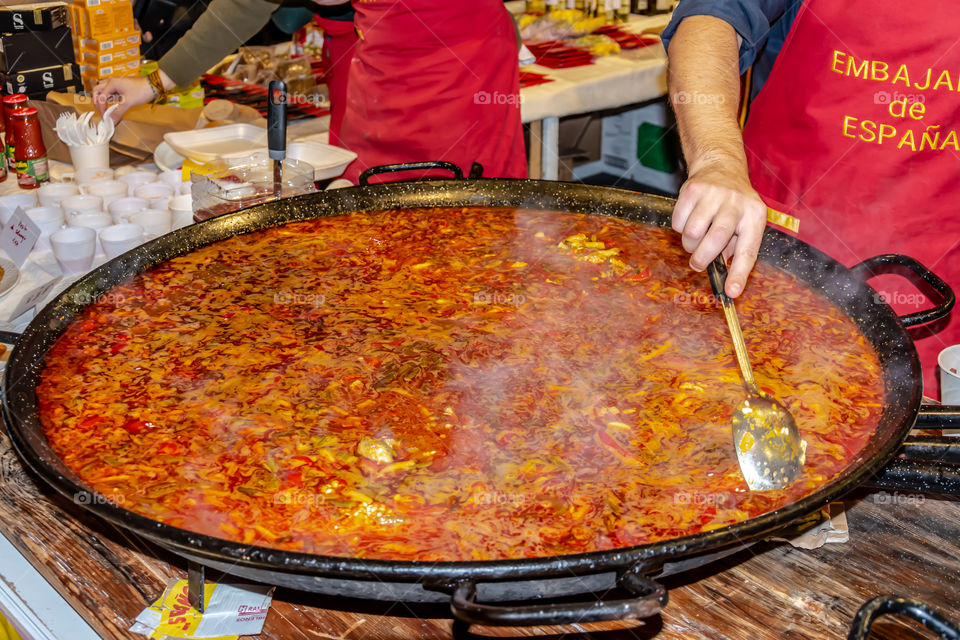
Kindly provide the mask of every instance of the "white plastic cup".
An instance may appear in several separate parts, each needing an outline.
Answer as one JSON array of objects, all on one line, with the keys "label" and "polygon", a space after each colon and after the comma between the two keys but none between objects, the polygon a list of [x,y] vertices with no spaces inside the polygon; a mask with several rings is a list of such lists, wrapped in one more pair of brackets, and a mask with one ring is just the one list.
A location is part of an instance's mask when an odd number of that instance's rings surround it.
[{"label": "white plastic cup", "polygon": [[33,208],[38,206],[37,195],[33,192],[24,192],[22,193],[15,193],[0,197],[0,223],[6,224],[18,206],[24,209]]},{"label": "white plastic cup", "polygon": [[116,178],[128,185],[128,194],[131,196],[135,195],[134,191],[138,186],[156,181],[157,177],[156,173],[146,170],[136,170]]},{"label": "white plastic cup", "polygon": [[179,191],[180,194],[192,194],[192,181],[186,181],[181,184]]},{"label": "white plastic cup", "polygon": [[79,190],[76,184],[72,183],[45,183],[36,191],[40,207],[51,206],[59,206],[62,200],[73,195],[79,195]]},{"label": "white plastic cup", "polygon": [[172,213],[168,210],[164,210],[148,209],[148,210],[135,213],[130,216],[130,222],[142,226],[144,230],[144,234],[147,239],[155,238],[170,232],[172,227]]},{"label": "white plastic cup", "polygon": [[177,169],[175,170],[171,170],[160,172],[158,180],[161,182],[166,184],[172,188],[176,193],[180,188],[183,182],[181,170]]},{"label": "white plastic cup", "polygon": [[127,197],[115,200],[109,204],[107,208],[112,217],[115,224],[122,224],[129,223],[129,218],[132,214],[149,209],[150,202],[146,199],[133,197]]},{"label": "white plastic cup", "polygon": [[[941,404],[956,406],[960,404],[960,345],[953,345],[942,350],[938,356],[941,398]],[[960,430],[951,430],[959,434]]]},{"label": "white plastic cup", "polygon": [[60,203],[68,222],[72,216],[84,213],[93,213],[102,212],[103,208],[103,200],[98,196],[86,194],[67,197]]},{"label": "white plastic cup", "polygon": [[88,227],[69,227],[57,231],[51,235],[50,240],[55,257],[65,275],[76,275],[84,273],[89,270],[92,265],[96,249],[97,231]]},{"label": "white plastic cup", "polygon": [[108,227],[114,224],[112,218],[108,213],[98,212],[92,213],[88,212],[75,215],[69,218],[68,223],[68,227],[88,227],[96,230]]},{"label": "white plastic cup", "polygon": [[98,180],[112,180],[114,176],[114,171],[108,168],[83,168],[62,174],[61,179],[66,182],[74,182],[78,184],[82,184],[92,182]]},{"label": "white plastic cup", "polygon": [[71,161],[75,171],[82,169],[92,169],[109,168],[109,141],[98,144],[74,146],[68,145]]},{"label": "white plastic cup", "polygon": [[108,258],[112,259],[140,245],[144,240],[144,231],[143,227],[137,224],[128,223],[109,226],[101,230],[99,234],[100,242]]},{"label": "white plastic cup", "polygon": [[193,217],[192,197],[189,193],[176,196],[169,201],[169,209],[172,215],[172,227],[174,230],[188,226],[194,222]]},{"label": "white plastic cup", "polygon": [[134,189],[133,194],[136,197],[142,198],[152,201],[159,200],[168,201],[175,193],[174,189],[165,183],[159,182],[151,182],[151,183],[139,185]]},{"label": "white plastic cup", "polygon": [[102,198],[104,207],[108,207],[110,203],[118,199],[127,197],[128,191],[128,185],[122,182],[115,180],[105,180],[89,183],[86,187],[86,194],[98,196]]},{"label": "white plastic cup", "polygon": [[27,216],[40,228],[41,233],[34,247],[34,250],[43,251],[47,251],[51,250],[50,237],[52,234],[61,229],[64,223],[64,218],[62,209],[58,206],[44,206],[26,209]]}]

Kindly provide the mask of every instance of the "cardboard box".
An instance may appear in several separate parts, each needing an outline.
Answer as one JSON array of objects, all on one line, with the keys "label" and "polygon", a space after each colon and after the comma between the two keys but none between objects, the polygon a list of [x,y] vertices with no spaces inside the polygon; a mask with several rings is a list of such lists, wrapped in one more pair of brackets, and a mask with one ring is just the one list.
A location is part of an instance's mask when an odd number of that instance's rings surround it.
[{"label": "cardboard box", "polygon": [[69,25],[69,19],[68,4],[61,2],[42,2],[40,3],[15,3],[7,5],[0,5],[0,32],[7,33],[15,33],[29,31],[48,31]]},{"label": "cardboard box", "polygon": [[71,86],[80,86],[80,71],[77,65],[69,63],[61,65],[37,69],[24,70],[11,74],[0,74],[4,89],[8,94],[19,93],[29,94],[41,91],[57,90]]},{"label": "cardboard box", "polygon": [[681,156],[675,122],[672,111],[664,98],[639,108],[603,118],[601,137],[602,143],[601,160],[574,167],[573,180],[583,180],[600,173],[618,176],[659,192],[676,195],[684,180],[684,173],[680,165]]},{"label": "cardboard box", "polygon": [[83,85],[85,89],[90,90],[101,80],[113,77],[128,76],[132,76],[137,75],[140,65],[139,59],[105,66],[93,66],[87,65],[81,66],[81,76]]},{"label": "cardboard box", "polygon": [[141,40],[141,35],[139,31],[131,31],[104,37],[98,38],[85,37],[80,40],[81,46],[85,49],[92,51],[109,51],[115,49],[128,49],[134,47],[139,47]]},{"label": "cardboard box", "polygon": [[72,43],[70,27],[62,27],[55,30],[13,34],[0,34],[0,70],[11,74],[27,69],[34,69],[61,65],[73,62],[75,58]]},{"label": "cardboard box", "polygon": [[129,49],[123,50],[118,49],[100,52],[84,49],[82,63],[87,66],[94,67],[110,66],[135,60],[139,60],[140,55],[140,51],[138,47],[134,47]]},{"label": "cardboard box", "polygon": [[67,94],[74,94],[81,93],[84,89],[78,78],[77,84],[69,86],[35,92],[26,94],[29,100],[36,100],[43,101],[51,91]]},{"label": "cardboard box", "polygon": [[96,5],[79,7],[82,37],[90,37],[98,39],[115,37],[115,35],[135,30],[131,2],[115,1],[107,3],[101,3]]}]

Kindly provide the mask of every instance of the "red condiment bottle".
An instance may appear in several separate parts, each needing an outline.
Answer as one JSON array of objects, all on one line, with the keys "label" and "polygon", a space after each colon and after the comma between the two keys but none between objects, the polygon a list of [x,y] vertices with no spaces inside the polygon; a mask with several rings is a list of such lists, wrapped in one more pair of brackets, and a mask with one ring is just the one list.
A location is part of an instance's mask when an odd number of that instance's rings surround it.
[{"label": "red condiment bottle", "polygon": [[28,98],[25,94],[12,94],[3,97],[2,101],[3,107],[3,116],[5,128],[5,149],[6,165],[5,170],[12,174],[16,175],[15,146],[15,135],[11,124],[10,115],[15,109],[23,106],[27,102]]},{"label": "red condiment bottle", "polygon": [[[5,181],[7,176],[7,162],[4,148],[2,155],[0,166],[0,182]],[[6,118],[0,117],[0,133],[6,133],[5,119]],[[0,116],[2,116],[2,102],[0,102]]]},{"label": "red condiment bottle", "polygon": [[31,107],[22,107],[14,110],[11,114],[11,122],[16,141],[15,154],[18,185],[22,188],[29,189],[39,188],[40,184],[49,180],[47,153],[41,134],[37,108]]}]

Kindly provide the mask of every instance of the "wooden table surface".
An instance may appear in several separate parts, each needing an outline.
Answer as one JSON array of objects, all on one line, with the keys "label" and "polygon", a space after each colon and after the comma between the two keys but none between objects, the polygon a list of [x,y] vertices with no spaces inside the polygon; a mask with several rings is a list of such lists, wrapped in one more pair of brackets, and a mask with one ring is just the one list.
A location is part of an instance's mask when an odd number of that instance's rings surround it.
[{"label": "wooden table surface", "polygon": [[[518,637],[597,639],[715,640],[720,639],[843,640],[854,614],[863,603],[879,595],[893,593],[924,602],[960,622],[960,502],[923,496],[862,491],[846,503],[851,541],[806,552],[786,545],[762,544],[700,570],[665,580],[671,602],[660,616],[643,621],[528,628],[454,627],[445,606],[412,606],[400,603],[366,603],[278,589],[260,639],[328,639],[332,640]],[[4,433],[0,432],[0,532],[14,544],[103,638],[138,638],[126,630],[141,610],[160,595],[169,576],[185,577],[186,563],[125,532],[87,515],[82,509],[44,487],[21,467]],[[934,637],[917,625],[885,616],[875,625],[872,637],[903,640]]]}]

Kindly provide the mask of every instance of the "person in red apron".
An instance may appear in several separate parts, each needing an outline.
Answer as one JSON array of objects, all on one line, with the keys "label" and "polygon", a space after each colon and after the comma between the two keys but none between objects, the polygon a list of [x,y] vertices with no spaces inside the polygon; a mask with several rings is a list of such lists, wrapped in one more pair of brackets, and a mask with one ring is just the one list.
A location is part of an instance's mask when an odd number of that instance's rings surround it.
[{"label": "person in red apron", "polygon": [[[739,294],[746,276],[742,265],[752,263],[768,207],[771,221],[782,223],[791,233],[848,266],[878,254],[901,253],[915,258],[960,290],[960,218],[953,203],[960,193],[956,165],[960,152],[960,51],[947,16],[958,16],[957,5],[940,0],[922,3],[910,11],[896,11],[871,2],[808,0],[802,4],[767,81],[752,105],[742,136],[741,155],[732,154],[728,104],[722,109],[726,114],[706,117],[725,132],[707,132],[695,111],[676,109],[685,151],[692,150],[691,175],[678,200],[673,226],[684,232],[684,246],[694,253],[694,268],[702,268],[722,248],[733,255],[738,280],[728,284],[728,293]],[[923,367],[925,394],[937,398],[936,356],[945,346],[960,343],[960,319],[950,318],[914,336]],[[901,315],[933,306],[926,296],[897,277],[883,276],[869,282]],[[689,40],[674,49],[681,39],[705,34],[678,31],[670,50],[672,72],[681,74],[690,61]],[[691,28],[708,30],[709,37],[736,38],[731,29],[713,25],[706,15]],[[711,158],[707,139],[713,135],[721,151]],[[690,78],[671,78],[671,86],[689,86]],[[736,74],[736,43],[733,39],[733,70]],[[750,184],[744,184],[744,172],[748,170]]]},{"label": "person in red apron", "polygon": [[366,168],[389,163],[443,160],[459,165],[466,175],[475,161],[481,164],[487,177],[526,178],[526,163],[520,112],[518,57],[519,46],[513,22],[501,1],[439,2],[428,0],[369,0],[354,2],[356,29],[360,39],[350,69],[346,107],[340,134],[341,145],[359,154],[342,177],[354,182]]},{"label": "person in red apron", "polygon": [[329,143],[336,146],[344,146],[339,136],[346,107],[347,86],[351,62],[354,55],[358,38],[353,22],[349,20],[336,20],[317,16],[313,19],[324,30],[324,57],[328,62],[326,81],[330,98],[330,113]]}]

